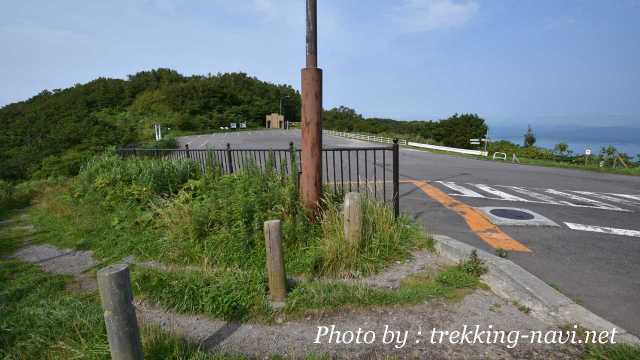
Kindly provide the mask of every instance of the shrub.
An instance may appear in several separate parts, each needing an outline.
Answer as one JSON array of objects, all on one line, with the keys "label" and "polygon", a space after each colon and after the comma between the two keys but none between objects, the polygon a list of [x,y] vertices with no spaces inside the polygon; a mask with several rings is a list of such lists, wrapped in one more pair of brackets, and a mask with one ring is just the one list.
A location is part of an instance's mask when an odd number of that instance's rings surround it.
[{"label": "shrub", "polygon": [[3,180],[0,180],[0,214],[6,211],[23,207],[28,206],[32,199],[46,186],[49,181],[28,181],[14,185]]},{"label": "shrub", "polygon": [[44,159],[36,170],[32,173],[32,177],[36,179],[45,179],[51,177],[69,177],[77,175],[84,164],[92,157],[92,153],[88,151],[82,151],[71,149],[60,155],[52,155]]}]

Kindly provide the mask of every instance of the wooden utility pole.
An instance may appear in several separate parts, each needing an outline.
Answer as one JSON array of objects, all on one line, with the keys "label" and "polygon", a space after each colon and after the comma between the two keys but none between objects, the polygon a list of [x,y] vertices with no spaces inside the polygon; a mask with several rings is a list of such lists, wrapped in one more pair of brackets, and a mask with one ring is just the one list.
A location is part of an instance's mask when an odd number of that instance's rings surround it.
[{"label": "wooden utility pole", "polygon": [[321,196],[322,184],[322,114],[323,110],[322,103],[322,70],[317,67],[317,0],[307,0],[306,14],[307,18],[306,55],[306,68],[302,70],[302,151],[301,158],[302,162],[301,191],[305,207],[310,213],[317,213]]}]

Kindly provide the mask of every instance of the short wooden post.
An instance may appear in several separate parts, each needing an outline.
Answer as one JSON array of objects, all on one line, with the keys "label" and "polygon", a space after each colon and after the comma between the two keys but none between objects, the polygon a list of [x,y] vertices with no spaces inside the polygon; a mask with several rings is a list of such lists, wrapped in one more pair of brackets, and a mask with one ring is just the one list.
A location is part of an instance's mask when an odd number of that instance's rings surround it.
[{"label": "short wooden post", "polygon": [[232,152],[230,143],[227,143],[226,148],[227,164],[228,168],[228,172],[229,174],[233,174],[234,171],[233,160]]},{"label": "short wooden post", "polygon": [[117,360],[143,360],[143,355],[142,346],[140,341],[139,332],[135,311],[129,273],[128,265],[124,264],[118,264],[100,270],[97,274],[98,285],[103,309],[109,345],[112,359]]},{"label": "short wooden post", "polygon": [[282,248],[281,227],[281,220],[272,220],[264,222],[264,231],[266,246],[266,251],[268,278],[270,293],[270,297],[276,306],[282,306],[286,298],[286,278],[284,264],[284,260]]},{"label": "short wooden post", "polygon": [[361,194],[354,192],[350,192],[345,195],[343,212],[344,222],[344,234],[346,242],[352,247],[356,247],[359,245],[362,238],[362,201]]}]

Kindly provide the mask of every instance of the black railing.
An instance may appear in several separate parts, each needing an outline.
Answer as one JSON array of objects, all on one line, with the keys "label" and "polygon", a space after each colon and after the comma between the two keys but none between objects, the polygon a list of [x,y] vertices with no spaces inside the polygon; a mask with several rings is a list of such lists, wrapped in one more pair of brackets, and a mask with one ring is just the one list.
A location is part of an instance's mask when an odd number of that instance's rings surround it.
[{"label": "black railing", "polygon": [[[395,140],[392,146],[373,147],[329,148],[322,149],[322,159],[323,183],[325,190],[338,194],[342,194],[353,191],[367,193],[371,196],[391,204],[395,215],[399,215],[399,144]],[[225,149],[191,149],[187,146],[183,149],[150,149],[126,148],[118,149],[118,153],[122,158],[132,157],[159,158],[173,160],[185,160],[189,159],[198,163],[204,172],[214,168],[226,174],[230,174],[241,171],[249,167],[257,167],[261,169],[272,167],[274,171],[279,172],[284,176],[288,176],[294,168],[298,168],[298,179],[301,174],[302,165],[300,152],[291,142],[288,149],[233,149],[228,143]],[[292,166],[294,161],[297,166]]]}]

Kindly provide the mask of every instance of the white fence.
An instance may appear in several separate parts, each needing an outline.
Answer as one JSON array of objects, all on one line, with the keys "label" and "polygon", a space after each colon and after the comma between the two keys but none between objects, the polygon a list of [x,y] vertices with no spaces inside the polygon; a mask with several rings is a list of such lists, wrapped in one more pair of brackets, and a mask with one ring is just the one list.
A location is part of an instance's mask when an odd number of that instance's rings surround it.
[{"label": "white fence", "polygon": [[[488,153],[483,151],[456,148],[411,142],[401,139],[399,141],[400,145],[429,149],[450,152],[481,156],[488,156]],[[334,130],[323,130],[325,134],[330,135],[373,142],[386,143],[392,143],[393,139],[385,137],[355,133],[332,131]]]},{"label": "white fence", "polygon": [[[330,130],[323,130],[324,133],[328,135],[338,136],[348,138],[380,143],[389,143],[389,144],[393,143],[393,139],[385,137],[355,133],[341,132]],[[405,140],[399,139],[399,145],[407,145],[407,141]]]},{"label": "white fence", "polygon": [[477,150],[473,150],[456,148],[426,144],[412,142],[408,142],[409,147],[410,146],[429,149],[442,151],[459,153],[464,154],[482,156],[486,156],[489,154],[483,151]]}]

